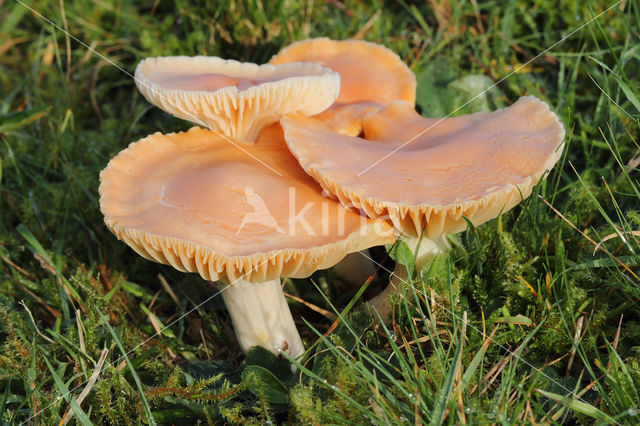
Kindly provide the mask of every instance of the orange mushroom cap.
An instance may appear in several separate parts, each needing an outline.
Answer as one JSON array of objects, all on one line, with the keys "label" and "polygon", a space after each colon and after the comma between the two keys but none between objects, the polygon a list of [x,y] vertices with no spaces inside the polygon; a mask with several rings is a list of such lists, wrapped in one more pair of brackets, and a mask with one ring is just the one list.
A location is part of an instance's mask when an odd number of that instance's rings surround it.
[{"label": "orange mushroom cap", "polygon": [[264,130],[255,145],[243,144],[240,149],[230,144],[214,132],[195,127],[186,132],[167,134],[156,133],[134,143],[114,157],[100,175],[100,205],[107,225],[112,232],[145,258],[170,265],[182,271],[195,272],[208,280],[263,282],[284,276],[297,278],[306,277],[316,270],[331,267],[347,254],[368,247],[393,241],[392,229],[387,223],[366,218],[323,196],[321,188],[302,170],[286,148],[280,126],[274,125]]},{"label": "orange mushroom cap", "polygon": [[315,38],[294,43],[283,49],[270,60],[270,64],[279,65],[292,62],[314,62],[331,69],[340,74],[340,92],[336,102],[341,104],[361,102],[373,102],[384,105],[394,100],[404,100],[411,103],[415,102],[416,79],[414,75],[396,53],[382,45],[360,40],[348,40],[338,41],[325,38]]},{"label": "orange mushroom cap", "polygon": [[360,102],[352,104],[337,104],[330,107],[321,113],[312,117],[321,122],[332,130],[338,133],[349,136],[359,136],[362,132],[362,123],[365,116],[371,113],[379,111],[382,107],[377,104],[372,102]]},{"label": "orange mushroom cap", "polygon": [[410,236],[419,236],[424,228],[427,237],[458,232],[467,228],[463,216],[478,225],[513,207],[529,194],[544,172],[551,169],[561,155],[565,129],[547,104],[531,96],[522,98],[510,107],[490,113],[484,112],[443,119],[426,119],[418,115],[410,104],[398,100],[380,112],[368,115],[363,122],[364,139],[339,135],[316,120],[299,116],[282,118],[282,123],[287,144],[302,166],[325,190],[334,195],[345,205],[362,209],[369,217],[390,219],[398,231]]},{"label": "orange mushroom cap", "polygon": [[136,69],[135,76],[137,87],[149,102],[171,114],[217,131],[236,140],[253,142],[263,128],[278,121],[283,114],[298,112],[307,115],[314,115],[328,108],[337,99],[339,88],[339,76],[334,72],[317,64],[307,63],[292,63],[276,66],[270,64],[260,65],[204,56],[190,57],[181,56],[150,58],[141,61]]},{"label": "orange mushroom cap", "polygon": [[383,106],[394,100],[402,100],[415,104],[416,82],[415,76],[397,54],[380,44],[359,40],[348,40],[338,41],[325,38],[316,38],[294,43],[282,50],[270,60],[271,64],[279,65],[291,62],[315,62],[336,71],[340,76],[340,93],[335,104],[316,118],[322,121],[335,131],[352,136],[358,135],[361,130],[361,119],[374,108]]}]

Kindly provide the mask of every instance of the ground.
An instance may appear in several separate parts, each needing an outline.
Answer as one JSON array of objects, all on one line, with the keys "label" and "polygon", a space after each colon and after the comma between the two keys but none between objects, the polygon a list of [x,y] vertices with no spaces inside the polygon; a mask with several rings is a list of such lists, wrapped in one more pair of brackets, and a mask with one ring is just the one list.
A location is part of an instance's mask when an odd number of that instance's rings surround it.
[{"label": "ground", "polygon": [[[426,2],[337,1],[121,2],[79,0],[66,2],[0,0],[0,424],[53,424],[69,418],[81,424],[178,423],[462,423],[604,423],[637,424],[640,404],[640,330],[639,283],[640,187],[638,183],[640,95],[640,1],[482,1],[430,0]],[[238,349],[226,311],[203,280],[142,259],[106,230],[98,205],[98,175],[109,159],[131,142],[157,131],[172,132],[191,126],[149,105],[136,90],[131,74],[141,58],[164,55],[213,55],[261,64],[290,42],[316,36],[363,39],[383,44],[397,52],[417,76],[419,112],[431,118],[508,106],[524,94],[544,99],[560,117],[567,131],[563,159],[527,200],[499,218],[458,235],[452,253],[438,257],[414,277],[413,285],[398,302],[392,324],[388,329],[363,309],[363,301],[386,281],[385,267],[411,257],[401,246],[373,253],[383,266],[371,284],[356,290],[339,287],[330,270],[317,273],[309,280],[287,280],[284,290],[303,302],[289,300],[309,352],[292,374],[288,361],[258,349],[245,356]]]}]

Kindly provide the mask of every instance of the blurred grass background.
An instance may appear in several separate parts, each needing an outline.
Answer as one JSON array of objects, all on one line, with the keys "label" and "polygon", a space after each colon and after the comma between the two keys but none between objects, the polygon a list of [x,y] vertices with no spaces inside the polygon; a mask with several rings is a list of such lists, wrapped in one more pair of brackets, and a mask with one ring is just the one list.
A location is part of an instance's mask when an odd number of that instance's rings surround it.
[{"label": "blurred grass background", "polygon": [[[55,424],[64,420],[83,424],[194,423],[417,423],[638,423],[640,377],[639,268],[640,193],[638,184],[640,95],[640,3],[636,1],[469,0],[389,1],[147,1],[0,1],[0,424]],[[414,277],[413,286],[398,303],[392,327],[386,328],[361,308],[365,296],[374,293],[387,278],[383,267],[366,292],[341,288],[328,270],[317,273],[309,280],[288,280],[285,291],[305,301],[290,304],[310,352],[292,375],[288,362],[257,349],[244,356],[237,347],[228,316],[216,298],[181,317],[212,295],[212,288],[199,279],[141,259],[106,230],[98,206],[98,174],[112,156],[132,142],[151,133],[183,130],[191,126],[150,106],[137,92],[130,75],[141,58],[164,55],[211,55],[262,63],[292,41],[318,36],[367,39],[397,51],[418,77],[418,109],[424,116],[443,117],[498,81],[497,85],[455,114],[504,107],[523,95],[534,95],[548,102],[567,128],[566,150],[560,163],[527,201],[495,220],[459,235],[452,253],[437,258]],[[393,264],[382,248],[374,254],[383,265]],[[158,336],[155,330],[180,318]],[[103,55],[92,54],[80,41]]]}]

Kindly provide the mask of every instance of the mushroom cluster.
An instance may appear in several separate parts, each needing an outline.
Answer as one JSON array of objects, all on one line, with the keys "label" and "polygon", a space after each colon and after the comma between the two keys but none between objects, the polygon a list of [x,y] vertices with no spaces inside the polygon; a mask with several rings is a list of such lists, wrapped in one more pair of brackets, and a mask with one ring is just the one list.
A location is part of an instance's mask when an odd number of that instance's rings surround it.
[{"label": "mushroom cluster", "polygon": [[[259,65],[211,57],[163,57],[142,60],[135,72],[137,87],[148,101],[171,114],[202,125],[181,133],[154,134],[134,143],[114,157],[100,175],[100,206],[109,229],[141,256],[218,283],[242,351],[259,344],[275,353],[283,350],[295,358],[305,351],[282,291],[280,277],[305,278],[318,269],[331,268],[347,255],[401,238],[417,251],[416,263],[419,268],[435,254],[450,248],[445,235],[466,229],[465,217],[476,226],[513,207],[530,194],[533,186],[559,160],[565,131],[546,103],[526,96],[505,110],[436,120],[422,118],[414,109],[416,83],[414,75],[397,55],[381,45],[355,40],[336,41],[322,38],[295,43],[275,55],[269,64]],[[371,303],[386,316],[389,289]],[[397,288],[407,271],[399,264],[388,288]]]}]

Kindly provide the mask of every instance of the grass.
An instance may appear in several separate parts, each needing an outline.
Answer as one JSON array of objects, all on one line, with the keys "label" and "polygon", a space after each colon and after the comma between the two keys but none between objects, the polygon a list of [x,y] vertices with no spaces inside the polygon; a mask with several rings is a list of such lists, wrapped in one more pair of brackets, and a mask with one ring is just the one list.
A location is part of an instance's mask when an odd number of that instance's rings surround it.
[{"label": "grass", "polygon": [[[12,0],[0,0],[0,424],[51,424],[67,421],[83,424],[192,423],[450,423],[638,423],[640,404],[640,246],[639,121],[640,113],[640,1],[582,1],[552,0],[385,2],[340,1],[114,2],[79,0],[72,2],[25,2],[74,38]],[[393,259],[404,261],[400,250],[374,252],[382,266],[374,282],[358,291],[341,289],[329,270],[317,273],[309,280],[287,280],[285,290],[307,302],[290,304],[309,351],[292,374],[288,361],[256,348],[244,357],[237,347],[226,311],[211,291],[200,279],[144,260],[114,238],[104,226],[98,206],[98,174],[110,158],[129,143],[156,131],[171,132],[190,127],[144,102],[127,75],[144,56],[212,54],[261,63],[290,42],[312,36],[358,37],[388,45],[407,62],[418,78],[418,108],[426,117],[499,108],[528,93],[544,99],[559,114],[568,132],[561,162],[521,205],[490,222],[455,236],[454,250],[413,275],[388,329],[362,309],[362,301],[384,283]],[[572,31],[613,5],[611,10],[572,35]],[[91,55],[75,38],[105,55]],[[496,82],[500,83],[467,105],[467,101]],[[333,314],[322,315],[307,306],[313,304]]]}]

